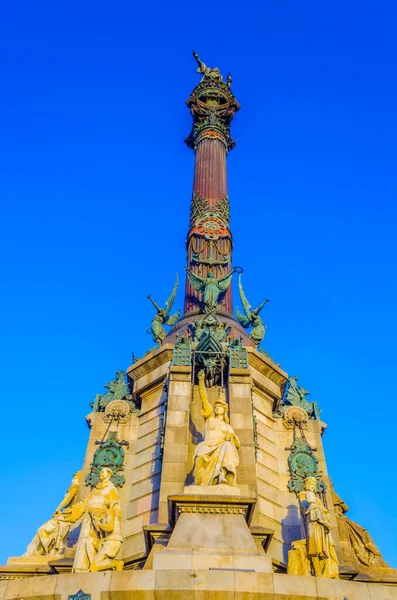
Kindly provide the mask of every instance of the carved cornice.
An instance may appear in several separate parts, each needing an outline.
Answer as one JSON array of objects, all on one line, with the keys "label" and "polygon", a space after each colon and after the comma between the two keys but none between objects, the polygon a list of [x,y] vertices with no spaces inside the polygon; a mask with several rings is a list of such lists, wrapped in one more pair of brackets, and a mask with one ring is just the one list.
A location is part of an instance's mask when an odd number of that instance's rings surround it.
[{"label": "carved cornice", "polygon": [[231,92],[230,87],[221,80],[215,80],[205,76],[202,81],[198,84],[189,98],[186,102],[190,110],[193,117],[193,127],[191,133],[185,141],[190,148],[195,149],[204,138],[217,139],[225,145],[226,151],[231,150],[235,145],[230,134],[230,123],[233,118],[235,113],[240,109],[240,105]]},{"label": "carved cornice", "polygon": [[169,506],[169,518],[171,527],[174,526],[179,516],[184,513],[195,514],[215,514],[219,515],[223,514],[238,515],[243,515],[248,525],[249,525],[252,517],[256,502],[255,498],[244,497],[240,496],[225,496],[195,495],[187,494],[183,495],[168,496]]}]

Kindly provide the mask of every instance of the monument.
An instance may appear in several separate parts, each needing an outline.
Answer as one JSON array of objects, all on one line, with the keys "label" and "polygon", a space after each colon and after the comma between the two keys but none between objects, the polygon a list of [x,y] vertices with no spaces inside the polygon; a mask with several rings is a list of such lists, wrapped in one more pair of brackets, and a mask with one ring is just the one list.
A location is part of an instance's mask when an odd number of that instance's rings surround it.
[{"label": "monument", "polygon": [[[0,569],[0,600],[19,598],[54,600],[203,599],[230,598],[268,600],[397,600],[397,571],[386,564],[367,530],[347,517],[348,507],[333,488],[327,470],[322,443],[324,428],[317,402],[308,400],[309,393],[295,376],[288,376],[262,346],[266,328],[263,319],[267,300],[256,296],[254,309],[244,293],[242,267],[233,266],[226,158],[235,145],[230,133],[230,124],[240,106],[231,90],[230,73],[225,82],[218,68],[208,68],[194,52],[201,78],[187,101],[194,123],[186,142],[195,154],[194,179],[187,239],[187,260],[183,315],[173,308],[179,284],[178,274],[164,309],[148,296],[155,310],[149,329],[156,346],[105,385],[106,393],[96,395],[87,418],[91,432],[81,472],[75,474],[63,500],[44,524],[37,523],[37,533],[22,556],[12,557]],[[237,280],[241,306],[235,309],[232,299],[232,278]]]}]

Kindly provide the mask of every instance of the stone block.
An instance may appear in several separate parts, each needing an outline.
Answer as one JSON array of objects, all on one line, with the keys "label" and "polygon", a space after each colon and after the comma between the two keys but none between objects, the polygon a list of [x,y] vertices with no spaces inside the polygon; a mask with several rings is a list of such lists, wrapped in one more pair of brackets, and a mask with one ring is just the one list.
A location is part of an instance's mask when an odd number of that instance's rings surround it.
[{"label": "stone block", "polygon": [[255,454],[255,449],[253,445],[249,446],[243,446],[238,450],[239,460],[239,467],[245,465],[253,466],[252,465],[256,463]]},{"label": "stone block", "polygon": [[145,496],[129,503],[127,515],[128,519],[135,517],[141,514],[158,508],[159,496],[159,492],[155,492],[155,493]]},{"label": "stone block", "polygon": [[58,596],[59,600],[68,600],[69,595],[75,594],[81,589],[86,593],[91,595],[91,600],[102,600],[102,594],[109,590],[110,582],[112,573],[109,571],[106,572],[90,573],[81,573],[65,574],[57,576],[57,581],[55,589],[55,594]]},{"label": "stone block", "polygon": [[158,572],[160,571],[183,570],[189,571],[193,570],[193,548],[180,549],[180,548],[174,550],[167,548],[160,552],[157,552],[153,557],[153,569]]},{"label": "stone block", "polygon": [[144,450],[140,452],[135,454],[134,467],[135,468],[139,467],[147,463],[151,463],[155,460],[160,457],[161,452],[160,445],[158,444]]},{"label": "stone block", "polygon": [[194,596],[195,573],[191,570],[174,570],[167,571],[159,570],[155,572],[155,600],[193,600]]},{"label": "stone block", "polygon": [[143,526],[154,523],[158,522],[158,513],[157,509],[147,512],[127,520],[123,522],[123,533],[124,539],[142,532],[143,530]]},{"label": "stone block", "polygon": [[166,419],[167,429],[169,425],[170,426],[179,427],[179,428],[183,427],[187,428],[189,420],[189,416],[187,411],[170,410],[168,407],[167,416],[167,421]]},{"label": "stone block", "polygon": [[[397,587],[388,586],[373,584],[368,584],[368,588],[370,600],[397,600]],[[352,599],[357,600],[358,597]],[[357,583],[356,585],[362,585]]]},{"label": "stone block", "polygon": [[[195,599],[218,600],[234,600],[234,571],[222,570],[207,570],[202,571],[197,571],[194,580]],[[200,592],[207,592],[207,595],[200,594]]]},{"label": "stone block", "polygon": [[231,413],[231,418],[230,420],[231,424],[238,434],[238,430],[253,430],[253,420],[252,413],[240,413],[234,412],[236,413]]},{"label": "stone block", "polygon": [[275,444],[276,440],[275,437],[275,433],[273,428],[259,421],[257,423],[257,429],[258,435],[262,436],[264,439],[269,441]]},{"label": "stone block", "polygon": [[173,378],[170,380],[168,393],[169,397],[177,396],[181,396],[190,397],[191,395],[191,385],[190,380],[186,381],[178,381]]},{"label": "stone block", "polygon": [[251,404],[251,387],[250,383],[243,383],[237,382],[239,383],[231,383],[229,387],[230,393],[230,406],[232,407],[235,399],[242,398],[248,399]]},{"label": "stone block", "polygon": [[184,488],[184,482],[178,481],[167,481],[163,478],[160,490],[160,494],[161,500],[167,500],[169,495],[183,494]]},{"label": "stone block", "polygon": [[272,573],[272,567],[271,560],[266,557],[265,554],[260,553],[254,554],[245,553],[236,551],[233,551],[233,568],[238,571],[238,570],[245,571],[253,571],[257,572]]},{"label": "stone block", "polygon": [[316,582],[316,578],[312,577],[294,576],[275,573],[273,576],[274,580],[274,600],[297,600],[303,598],[306,600],[319,600],[318,598]]},{"label": "stone block", "polygon": [[160,489],[161,477],[160,473],[153,476],[143,482],[132,485],[130,491],[130,500],[136,500],[144,496],[154,493]]},{"label": "stone block", "polygon": [[[23,599],[27,596],[34,596],[43,600],[52,600],[54,596],[57,583],[59,576],[55,576],[51,576],[29,577],[28,578],[16,579],[10,580],[7,585],[5,599],[15,599],[19,598]],[[58,600],[64,600],[59,598]],[[77,594],[78,589],[76,591]]]},{"label": "stone block", "polygon": [[273,404],[274,400],[273,397],[261,394],[260,394],[254,389],[252,398],[253,400],[254,408],[259,412],[268,417],[272,417],[273,408]]},{"label": "stone block", "polygon": [[249,483],[256,484],[256,479],[257,481],[255,470],[255,463],[250,465],[244,464],[242,465],[240,464],[237,471],[237,479],[239,483]]},{"label": "stone block", "polygon": [[177,482],[184,483],[187,475],[186,463],[172,463],[168,462],[164,464],[162,471],[162,477],[164,481],[171,482]]},{"label": "stone block", "polygon": [[159,429],[161,424],[161,413],[157,416],[139,425],[137,433],[137,439],[139,439],[149,434],[154,431]]},{"label": "stone block", "polygon": [[240,413],[252,415],[252,405],[250,398],[234,398],[230,400],[231,414],[236,413]]},{"label": "stone block", "polygon": [[183,411],[189,411],[191,404],[191,395],[168,395],[168,410]]},{"label": "stone block", "polygon": [[[346,598],[349,600],[370,600],[370,596],[367,584],[365,583],[356,583],[351,581],[337,580],[333,580],[322,578],[315,578],[316,580],[317,590],[318,596],[327,598],[327,600],[338,600]],[[385,600],[383,596],[380,596],[379,599]]]},{"label": "stone block", "polygon": [[242,446],[250,446],[254,447],[254,438],[253,429],[251,428],[249,429],[236,429],[236,434],[238,435],[240,442]]},{"label": "stone block", "polygon": [[8,581],[0,581],[0,600],[4,600],[2,599],[5,598],[6,594],[6,590],[8,585]]},{"label": "stone block", "polygon": [[257,483],[258,495],[271,502],[280,506],[281,506],[280,498],[280,494],[279,490],[275,487],[257,478]]},{"label": "stone block", "polygon": [[[170,425],[167,419],[166,433],[165,436],[165,447],[169,444],[180,444],[187,445],[189,440],[189,430],[187,424],[185,427]],[[185,414],[188,415],[187,411]]]},{"label": "stone block", "polygon": [[174,443],[172,444],[165,444],[164,449],[163,459],[163,463],[168,462],[185,462],[187,458],[188,446],[185,444]]},{"label": "stone block", "polygon": [[274,596],[273,591],[274,587],[273,580],[273,573],[255,573],[240,571],[235,571],[234,575],[235,583],[235,600],[273,600]]},{"label": "stone block", "polygon": [[155,475],[156,474],[161,472],[162,463],[161,458],[158,458],[153,461],[148,462],[144,464],[139,467],[134,466],[131,476],[131,484],[135,484]]},{"label": "stone block", "polygon": [[103,598],[100,600],[154,600],[155,572],[150,570],[130,570],[132,571],[112,572],[109,590],[107,598]]},{"label": "stone block", "polygon": [[140,532],[124,540],[122,552],[122,560],[129,561],[137,559],[141,559],[146,553],[146,545],[144,533]]},{"label": "stone block", "polygon": [[136,440],[135,447],[135,452],[138,453],[157,444],[159,440],[159,431],[155,430],[141,438]]},{"label": "stone block", "polygon": [[272,470],[277,473],[279,472],[279,463],[277,457],[264,450],[259,447],[257,454],[257,461],[264,466]]},{"label": "stone block", "polygon": [[261,497],[258,497],[258,502],[257,504],[259,512],[269,517],[274,518],[275,518],[275,505],[272,503],[266,500]]},{"label": "stone block", "polygon": [[164,409],[164,405],[162,404],[160,405],[155,407],[151,410],[147,412],[143,413],[139,413],[138,418],[138,427],[144,423],[158,416],[162,413]]}]

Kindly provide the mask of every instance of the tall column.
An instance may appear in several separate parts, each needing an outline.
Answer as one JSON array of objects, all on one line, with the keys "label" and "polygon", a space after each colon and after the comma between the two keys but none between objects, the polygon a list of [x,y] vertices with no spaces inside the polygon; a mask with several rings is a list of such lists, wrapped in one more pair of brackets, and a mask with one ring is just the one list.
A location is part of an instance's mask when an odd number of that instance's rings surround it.
[{"label": "tall column", "polygon": [[[195,166],[190,218],[190,227],[187,239],[187,267],[197,276],[205,279],[210,271],[216,279],[224,278],[231,270],[232,238],[229,226],[230,220],[227,179],[226,155],[235,145],[230,135],[230,123],[235,113],[240,107],[230,90],[231,78],[225,84],[218,69],[209,69],[196,57],[199,63],[199,72],[203,74],[203,78],[187,101],[193,118],[193,129],[186,140],[187,145],[195,151]],[[185,314],[202,308],[202,293],[194,289],[187,278],[184,309]],[[227,313],[232,314],[232,285],[219,297],[218,308]]]}]

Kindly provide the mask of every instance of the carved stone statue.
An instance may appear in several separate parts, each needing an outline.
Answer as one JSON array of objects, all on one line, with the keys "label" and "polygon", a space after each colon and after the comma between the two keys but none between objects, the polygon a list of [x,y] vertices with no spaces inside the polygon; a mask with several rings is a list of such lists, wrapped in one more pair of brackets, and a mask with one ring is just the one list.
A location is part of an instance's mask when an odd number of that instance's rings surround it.
[{"label": "carved stone statue", "polygon": [[193,288],[197,291],[204,293],[203,303],[204,302],[206,312],[210,312],[216,310],[218,303],[218,299],[220,294],[228,289],[234,270],[234,268],[229,274],[222,278],[216,279],[211,271],[208,274],[206,278],[200,277],[193,273],[190,269],[186,269],[189,280]]},{"label": "carved stone statue", "polygon": [[69,510],[71,522],[75,522],[83,516],[73,567],[73,572],[101,571],[106,570],[122,570],[124,561],[115,559],[121,548],[123,540],[121,533],[121,509],[118,491],[111,481],[112,473],[111,468],[103,467],[100,474],[100,481],[83,502],[76,503]]},{"label": "carved stone statue", "polygon": [[[336,511],[338,526],[341,542],[347,542],[351,549],[355,562],[370,568],[380,567],[381,568],[390,568],[383,559],[381,554],[367,530],[345,516],[348,510],[347,504],[332,490],[334,504]],[[349,555],[345,558],[349,560]]]},{"label": "carved stone statue", "polygon": [[265,334],[265,326],[262,319],[258,314],[269,300],[268,298],[255,309],[251,310],[251,306],[247,299],[242,286],[241,277],[240,273],[238,283],[241,301],[243,305],[245,316],[240,312],[238,308],[236,310],[236,314],[239,321],[244,328],[253,327],[250,337],[255,344],[259,345],[263,339]]},{"label": "carved stone statue", "polygon": [[[328,511],[316,493],[316,479],[313,477],[307,477],[304,481],[305,490],[298,494],[302,519],[302,527],[306,544],[306,553],[312,574],[318,577],[339,578],[338,560],[331,535],[331,529],[330,516]],[[302,555],[304,545],[295,543],[288,556],[288,574],[308,575],[308,572],[296,572],[302,569],[307,569],[307,563]]]},{"label": "carved stone statue", "polygon": [[218,68],[214,68],[212,69],[208,67],[200,59],[197,53],[193,50],[192,53],[198,64],[197,72],[201,74],[205,77],[209,77],[217,81],[223,81],[221,74]]},{"label": "carved stone statue", "polygon": [[176,274],[176,281],[170,296],[165,304],[166,308],[160,308],[150,295],[147,296],[151,301],[158,313],[154,317],[151,324],[150,331],[153,337],[154,341],[160,345],[166,336],[166,332],[163,326],[164,324],[172,326],[176,323],[180,315],[180,309],[170,317],[169,315],[177,292],[179,280],[178,279],[178,274]]},{"label": "carved stone statue", "polygon": [[201,413],[205,420],[204,441],[197,445],[195,455],[194,478],[194,484],[205,486],[224,484],[236,486],[236,475],[239,462],[237,450],[240,446],[240,441],[229,423],[228,414],[228,406],[225,400],[223,388],[213,407],[208,400],[204,380],[205,375],[202,369],[198,374],[200,396],[202,403],[202,409]]},{"label": "carved stone statue", "polygon": [[67,508],[72,506],[75,500],[81,477],[81,470],[73,476],[71,485],[68,489],[63,499],[55,511],[52,518],[45,523],[38,529],[34,538],[28,547],[26,553],[22,556],[29,557],[42,555],[47,556],[55,556],[60,555],[64,550],[67,536],[71,524],[68,513]]}]

